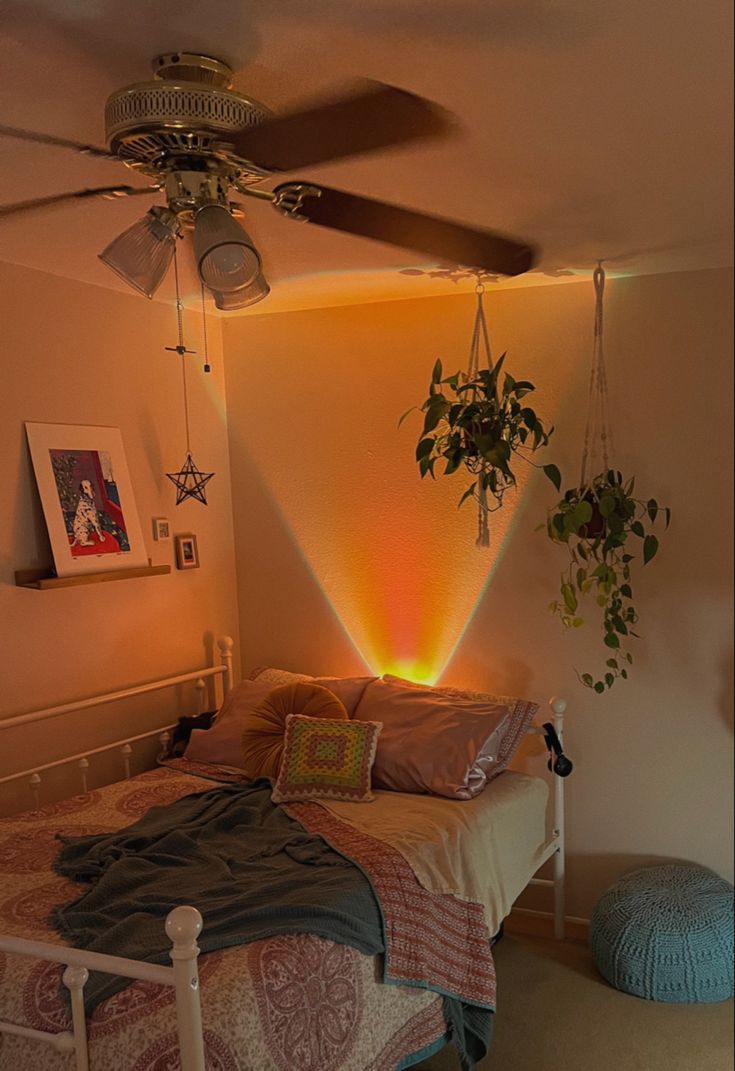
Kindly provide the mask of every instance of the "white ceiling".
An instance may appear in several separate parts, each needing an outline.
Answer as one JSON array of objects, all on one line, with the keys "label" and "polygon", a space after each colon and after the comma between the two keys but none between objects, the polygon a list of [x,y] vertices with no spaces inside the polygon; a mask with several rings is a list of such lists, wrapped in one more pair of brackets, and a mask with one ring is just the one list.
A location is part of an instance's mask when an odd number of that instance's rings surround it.
[{"label": "white ceiling", "polygon": [[[527,282],[551,281],[560,272],[586,272],[602,257],[611,269],[634,273],[714,267],[732,263],[732,6],[729,0],[395,0],[76,0],[3,0],[0,17],[0,122],[102,144],[104,100],[113,89],[148,78],[150,59],[159,52],[188,49],[219,56],[236,68],[235,87],[278,110],[302,100],[318,98],[362,75],[404,87],[438,101],[457,116],[461,127],[448,139],[307,169],[293,174],[533,240],[541,249],[540,265]],[[266,204],[254,203],[247,219],[272,281],[271,309],[455,290],[453,282],[399,272],[426,259],[413,253],[281,218]],[[79,203],[0,222],[0,259],[111,288],[126,288],[95,256],[108,241],[141,215],[141,200]],[[0,138],[0,203],[89,186],[142,181],[121,165]]]}]

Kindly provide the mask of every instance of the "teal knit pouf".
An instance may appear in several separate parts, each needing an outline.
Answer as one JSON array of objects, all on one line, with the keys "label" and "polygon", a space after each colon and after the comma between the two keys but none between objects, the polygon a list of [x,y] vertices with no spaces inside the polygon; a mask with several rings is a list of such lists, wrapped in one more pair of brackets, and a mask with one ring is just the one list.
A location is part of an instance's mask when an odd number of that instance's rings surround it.
[{"label": "teal knit pouf", "polygon": [[592,918],[590,936],[593,957],[599,971],[614,987],[637,996],[657,1001],[694,1003],[723,1001],[733,996],[733,886],[709,870],[695,865],[664,865],[640,869],[625,875],[602,896]]}]

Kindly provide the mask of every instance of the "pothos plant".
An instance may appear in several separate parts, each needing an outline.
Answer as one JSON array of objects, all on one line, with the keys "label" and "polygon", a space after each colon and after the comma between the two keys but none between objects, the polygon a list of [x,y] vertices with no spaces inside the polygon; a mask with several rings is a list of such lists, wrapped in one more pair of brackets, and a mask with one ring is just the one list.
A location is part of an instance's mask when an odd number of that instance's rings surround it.
[{"label": "pothos plant", "polygon": [[[639,553],[645,565],[657,554],[659,541],[649,528],[663,515],[667,528],[671,511],[653,499],[644,500],[635,497],[635,477],[624,481],[621,472],[610,469],[596,476],[583,486],[569,489],[548,513],[546,529],[552,542],[566,544],[569,554],[569,565],[561,574],[560,599],[552,602],[549,608],[567,628],[579,628],[585,623],[578,607],[585,598],[593,599],[602,612],[603,641],[608,650],[605,672],[597,680],[588,672],[577,675],[583,684],[599,694],[610,688],[618,677],[626,680],[633,657],[626,648],[629,638],[638,636],[634,629],[639,617],[633,602],[631,567]],[[559,492],[561,488],[561,475],[555,465],[546,465],[544,470]]]},{"label": "pothos plant", "polygon": [[[515,456],[528,460],[527,454],[548,443],[553,427],[547,431],[533,409],[523,402],[524,398],[536,389],[531,382],[515,379],[507,372],[501,376],[506,353],[490,368],[480,370],[470,377],[461,371],[443,378],[442,360],[437,360],[433,369],[428,397],[420,407],[413,407],[402,415],[399,425],[415,409],[424,413],[424,423],[416,450],[416,457],[422,479],[428,474],[435,478],[435,466],[442,461],[446,462],[442,475],[451,475],[463,467],[475,477],[459,499],[458,507],[473,496],[485,511],[492,511],[501,505],[505,492],[517,483],[512,467]],[[487,504],[489,498],[495,501],[493,507]]]}]

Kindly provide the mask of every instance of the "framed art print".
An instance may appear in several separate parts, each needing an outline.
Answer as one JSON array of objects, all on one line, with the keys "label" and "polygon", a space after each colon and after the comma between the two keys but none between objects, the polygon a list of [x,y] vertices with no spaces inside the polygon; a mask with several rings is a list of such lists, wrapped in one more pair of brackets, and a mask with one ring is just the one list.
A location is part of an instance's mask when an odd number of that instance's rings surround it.
[{"label": "framed art print", "polygon": [[196,535],[190,534],[179,534],[174,537],[175,545],[177,569],[182,569],[199,568],[199,558]]},{"label": "framed art print", "polygon": [[57,577],[64,577],[87,573],[146,566],[148,561],[119,428],[33,423],[27,422],[25,426],[36,479],[52,549]]},{"label": "framed art print", "polygon": [[168,518],[158,517],[153,519],[152,523],[153,529],[153,537],[155,541],[168,541],[171,537],[170,524]]}]

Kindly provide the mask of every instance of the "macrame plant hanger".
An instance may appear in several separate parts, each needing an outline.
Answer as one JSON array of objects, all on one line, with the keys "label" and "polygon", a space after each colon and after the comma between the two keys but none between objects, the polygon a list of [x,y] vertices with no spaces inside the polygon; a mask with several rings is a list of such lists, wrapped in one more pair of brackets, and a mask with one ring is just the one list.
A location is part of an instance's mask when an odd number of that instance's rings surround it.
[{"label": "macrame plant hanger", "polygon": [[[466,376],[468,382],[476,379],[480,370],[481,352],[484,349],[484,357],[488,370],[492,369],[493,365],[488,331],[483,302],[485,288],[478,275],[475,291],[477,298],[477,303]],[[478,533],[475,546],[482,547],[489,547],[489,526],[488,517],[489,509],[487,492],[483,479],[483,467],[480,462],[475,494],[478,504]],[[476,396],[476,391],[472,390],[473,401]]]},{"label": "macrame plant hanger", "polygon": [[[181,300],[177,257],[174,249],[174,265],[178,335],[178,344],[173,347],[165,347],[168,351],[177,353],[181,356],[186,437],[186,456],[184,464],[178,472],[165,474],[176,487],[176,506],[188,498],[195,499],[207,506],[205,486],[215,474],[201,472],[196,465],[191,454],[188,397],[186,371],[186,355],[193,355],[197,352],[187,349],[184,342],[183,319],[183,304]],[[202,307],[205,356],[204,371],[209,372],[206,320],[203,287],[202,288]]]},{"label": "macrame plant hanger", "polygon": [[[588,407],[580,476],[580,488],[585,488],[591,484],[598,473],[606,474],[610,467],[609,455],[613,448],[612,433],[609,418],[608,390],[603,343],[603,306],[605,279],[605,272],[602,266],[602,261],[598,261],[598,265],[593,274],[593,281],[595,293],[594,339],[589,386]],[[595,461],[599,454],[601,468],[595,471]]]}]

